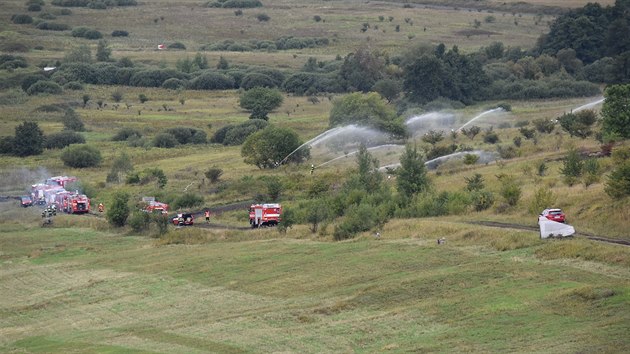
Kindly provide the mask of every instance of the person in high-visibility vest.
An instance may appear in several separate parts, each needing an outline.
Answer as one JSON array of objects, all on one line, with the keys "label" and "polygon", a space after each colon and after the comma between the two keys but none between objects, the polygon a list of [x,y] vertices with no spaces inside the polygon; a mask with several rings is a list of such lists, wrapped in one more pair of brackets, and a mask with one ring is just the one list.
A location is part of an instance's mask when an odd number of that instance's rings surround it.
[{"label": "person in high-visibility vest", "polygon": [[310,173],[313,174],[314,172],[315,167],[312,163]]}]

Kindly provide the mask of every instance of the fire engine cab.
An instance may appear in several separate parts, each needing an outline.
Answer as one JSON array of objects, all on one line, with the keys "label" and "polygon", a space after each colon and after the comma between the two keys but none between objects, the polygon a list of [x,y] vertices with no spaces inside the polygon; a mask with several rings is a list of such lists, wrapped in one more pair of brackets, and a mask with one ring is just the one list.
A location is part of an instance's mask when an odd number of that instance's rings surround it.
[{"label": "fire engine cab", "polygon": [[249,214],[250,224],[252,228],[255,228],[263,226],[275,226],[279,224],[281,220],[281,216],[282,208],[280,204],[252,204],[249,210]]},{"label": "fire engine cab", "polygon": [[62,194],[58,197],[62,198],[60,208],[67,213],[72,214],[76,214],[89,213],[90,209],[90,199],[86,195],[75,193],[71,193],[67,194],[59,193]]}]

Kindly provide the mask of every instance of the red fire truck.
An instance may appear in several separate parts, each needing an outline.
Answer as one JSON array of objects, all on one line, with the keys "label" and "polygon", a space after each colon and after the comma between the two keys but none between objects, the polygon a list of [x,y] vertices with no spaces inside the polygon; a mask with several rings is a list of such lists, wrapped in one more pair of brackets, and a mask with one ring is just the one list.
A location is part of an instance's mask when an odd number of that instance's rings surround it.
[{"label": "red fire truck", "polygon": [[65,190],[64,188],[58,185],[51,185],[40,183],[31,186],[31,195],[34,203],[41,205],[46,205],[55,203],[55,197],[57,193]]},{"label": "red fire truck", "polygon": [[150,213],[157,213],[168,214],[168,210],[169,206],[168,204],[156,201],[154,197],[143,197],[143,201],[146,205],[146,206],[143,210]]},{"label": "red fire truck", "polygon": [[281,219],[282,208],[280,204],[252,204],[250,207],[249,214],[250,224],[252,228],[255,228],[263,226],[275,226],[280,223]]},{"label": "red fire truck", "polygon": [[68,196],[67,199],[67,204],[64,211],[71,214],[89,213],[90,209],[90,199],[85,195],[76,193]]}]

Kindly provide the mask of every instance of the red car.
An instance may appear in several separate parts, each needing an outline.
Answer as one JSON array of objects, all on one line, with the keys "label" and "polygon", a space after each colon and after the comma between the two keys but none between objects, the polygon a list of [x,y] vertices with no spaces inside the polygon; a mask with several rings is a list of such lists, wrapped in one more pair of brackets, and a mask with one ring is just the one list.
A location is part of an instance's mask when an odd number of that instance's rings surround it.
[{"label": "red car", "polygon": [[27,207],[32,206],[33,204],[32,198],[29,196],[21,196],[20,199],[21,206],[26,208]]},{"label": "red car", "polygon": [[549,209],[544,209],[540,215],[548,219],[549,220],[562,223],[565,223],[565,215],[561,209],[557,208],[553,208]]}]

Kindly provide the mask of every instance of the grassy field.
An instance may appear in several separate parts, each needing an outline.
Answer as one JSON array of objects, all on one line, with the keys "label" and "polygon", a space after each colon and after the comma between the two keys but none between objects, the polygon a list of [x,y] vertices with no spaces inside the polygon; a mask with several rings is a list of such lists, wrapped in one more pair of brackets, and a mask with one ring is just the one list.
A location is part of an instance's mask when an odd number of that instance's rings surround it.
[{"label": "grassy field", "polygon": [[[516,207],[506,208],[500,199],[490,210],[437,218],[389,220],[378,239],[368,232],[346,242],[333,242],[334,224],[320,226],[319,233],[312,234],[306,225],[296,225],[283,235],[274,229],[249,230],[220,228],[173,229],[158,239],[109,226],[102,216],[56,216],[53,227],[42,228],[39,210],[18,208],[16,200],[0,200],[0,352],[240,353],[251,352],[472,352],[611,353],[630,352],[630,247],[592,242],[584,238],[542,241],[536,232],[485,227],[474,223],[489,220],[535,227],[537,214],[528,209],[537,187],[549,186],[578,232],[629,240],[630,200],[613,201],[603,192],[607,173],[614,167],[610,158],[601,158],[602,180],[588,187],[562,183],[561,159],[571,147],[597,152],[600,143],[571,137],[559,128],[535,141],[524,139],[515,158],[470,166],[452,160],[429,172],[435,191],[462,191],[467,177],[481,173],[489,190],[498,195],[500,174],[515,176],[524,193]],[[16,126],[26,119],[36,121],[46,134],[62,131],[61,113],[46,111],[49,106],[73,107],[87,126],[86,141],[100,149],[105,161],[97,168],[75,169],[63,166],[58,149],[27,158],[0,156],[0,196],[23,194],[29,185],[52,175],[76,175],[94,194],[93,203],[109,203],[113,190],[128,191],[134,202],[147,195],[178,195],[188,188],[204,198],[204,207],[213,208],[249,200],[262,190],[262,177],[277,176],[284,183],[282,205],[294,207],[317,177],[337,187],[356,165],[353,158],[334,159],[350,151],[315,150],[306,165],[286,165],[269,172],[244,163],[239,148],[209,144],[165,149],[128,146],[110,139],[122,126],[140,129],[149,139],[165,128],[185,126],[204,130],[210,136],[223,126],[247,121],[249,114],[238,106],[238,91],[199,91],[86,85],[85,89],[52,96],[29,96],[18,90],[0,90],[0,136],[12,135]],[[212,68],[222,55],[233,65],[245,64],[300,69],[310,56],[331,61],[364,45],[395,55],[419,43],[444,43],[468,53],[498,40],[511,47],[529,48],[548,27],[552,15],[539,16],[544,6],[571,8],[582,6],[588,1],[528,0],[528,11],[499,11],[494,8],[518,1],[460,2],[410,1],[411,9],[398,2],[318,1],[280,0],[236,16],[233,9],[202,8],[200,1],[142,1],[140,6],[103,11],[73,8],[71,16],[57,16],[56,22],[99,29],[112,47],[114,60],[126,56],[137,62],[174,68],[177,60],[194,56],[202,45],[222,40],[272,40],[282,35],[330,38],[328,47],[274,52],[204,52]],[[9,20],[13,14],[27,13],[24,0],[0,1],[0,45],[23,42],[30,50],[22,53],[32,66],[16,73],[38,70],[32,65],[54,63],[79,43],[95,48],[96,42],[71,37],[69,32],[40,31],[29,25],[15,25]],[[517,124],[538,119],[552,119],[602,97],[508,102],[513,110],[475,121],[482,128],[493,126],[505,146],[519,135]],[[270,114],[270,123],[294,129],[305,142],[326,131],[334,95],[319,97],[319,103],[287,94],[281,107]],[[158,166],[169,178],[167,188],[107,184],[104,179],[117,155],[128,152],[137,171]],[[442,113],[453,113],[458,127],[501,102],[486,102]],[[246,210],[215,213],[213,223],[235,227],[247,226]],[[463,144],[492,153],[497,147],[461,136],[445,138],[443,144]],[[373,151],[382,166],[397,162],[401,148]],[[212,165],[223,169],[220,183],[210,184],[202,175]],[[188,49],[156,51],[157,43],[183,42]],[[129,30],[129,38],[111,38],[112,30]],[[535,172],[541,161],[549,168],[543,177]],[[268,23],[256,20],[258,12],[270,15]],[[323,165],[310,177],[309,164]],[[44,12],[59,11],[47,1]],[[114,92],[123,94],[120,103],[111,99]],[[474,19],[481,22],[480,33],[473,26]],[[360,30],[365,22],[371,26],[365,33]],[[92,98],[84,107],[82,95]],[[141,104],[140,93],[150,99]]]},{"label": "grassy field", "polygon": [[[535,232],[497,231],[446,220],[400,220],[388,224],[378,241],[369,234],[349,242],[333,243],[309,237],[301,227],[282,237],[270,229],[250,233],[191,230],[199,244],[160,246],[152,239],[125,236],[83,228],[42,229],[30,224],[3,227],[0,239],[1,253],[0,350],[7,352],[372,352],[388,351],[459,352],[621,352],[630,347],[627,334],[630,295],[628,249],[616,246],[598,246],[586,240],[541,242]],[[565,258],[575,246],[603,253],[592,258]],[[434,239],[445,236],[448,243],[438,246]],[[608,258],[613,254],[625,263]]]}]

